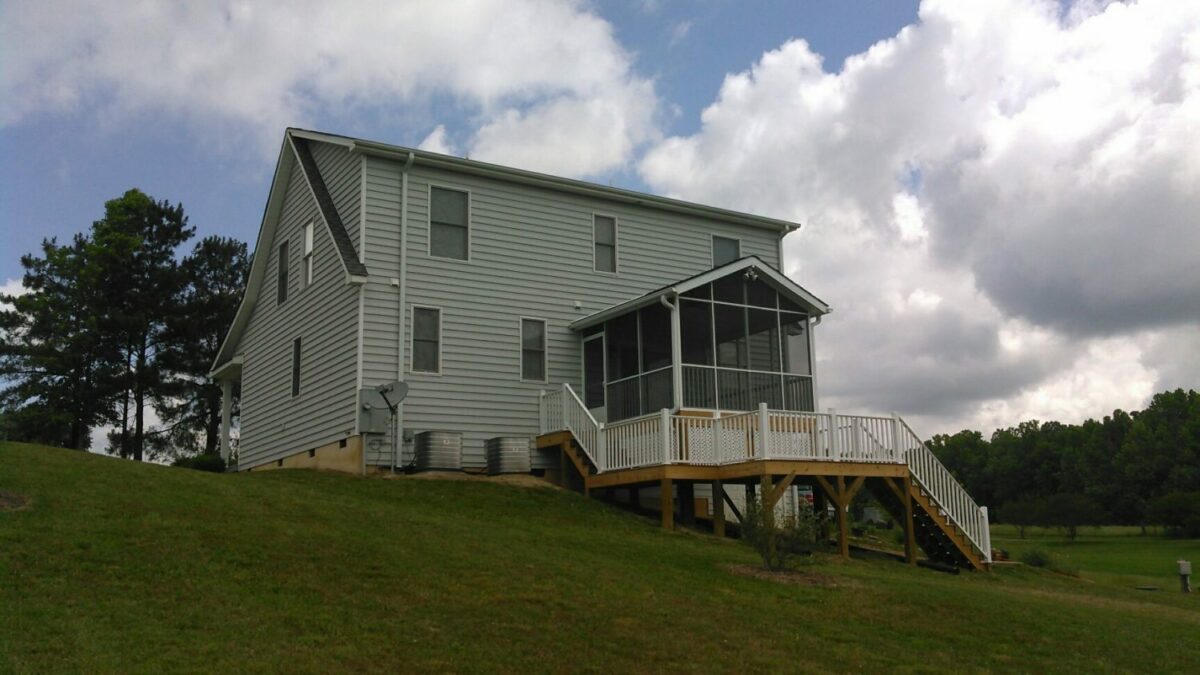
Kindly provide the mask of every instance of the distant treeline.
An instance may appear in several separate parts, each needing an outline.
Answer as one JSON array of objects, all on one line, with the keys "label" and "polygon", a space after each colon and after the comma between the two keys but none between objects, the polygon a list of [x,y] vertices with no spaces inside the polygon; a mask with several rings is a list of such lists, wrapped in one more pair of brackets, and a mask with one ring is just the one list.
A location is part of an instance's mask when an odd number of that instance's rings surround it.
[{"label": "distant treeline", "polygon": [[[155,200],[136,189],[106,203],[104,217],[66,244],[45,239],[40,252],[22,256],[24,294],[0,297],[10,308],[0,312],[0,437],[79,449],[90,448],[93,428],[109,425],[108,452],[131,458],[215,453],[218,447],[221,391],[207,375],[225,332],[235,315],[249,267],[246,243],[213,235],[197,241],[188,253],[180,250],[194,235],[181,206]],[[151,429],[146,416],[152,408],[162,424]]]},{"label": "distant treeline", "polygon": [[1200,537],[1200,393],[1180,389],[1155,395],[1146,410],[1130,412],[1117,410],[1100,421],[1090,419],[1079,425],[1032,421],[996,431],[987,439],[978,431],[965,430],[953,435],[935,435],[929,445],[978,502],[992,507],[993,520],[1022,526],[1031,525],[1061,526],[1073,534],[1076,526],[1093,524],[1160,525]]}]

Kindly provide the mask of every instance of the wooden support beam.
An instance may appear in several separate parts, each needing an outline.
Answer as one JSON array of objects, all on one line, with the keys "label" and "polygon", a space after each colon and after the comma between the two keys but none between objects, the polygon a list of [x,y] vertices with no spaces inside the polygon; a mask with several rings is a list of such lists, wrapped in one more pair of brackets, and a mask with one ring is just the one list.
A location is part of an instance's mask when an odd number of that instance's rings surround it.
[{"label": "wooden support beam", "polygon": [[660,483],[660,503],[662,522],[662,527],[669,530],[674,528],[673,480],[669,478],[663,478]]},{"label": "wooden support beam", "polygon": [[846,492],[845,477],[839,474],[836,479],[838,496],[837,513],[838,517],[839,543],[840,553],[843,558],[849,559],[849,538],[848,515],[847,511],[848,507],[848,501],[845,496]]},{"label": "wooden support beam", "polygon": [[833,502],[835,507],[840,506],[840,496],[834,488],[824,476],[818,476],[820,475],[814,477],[827,497]]},{"label": "wooden support beam", "polygon": [[848,508],[854,496],[855,496],[864,483],[866,476],[858,476],[845,491],[843,498],[844,503]]},{"label": "wooden support beam", "polygon": [[678,484],[678,497],[681,523],[687,526],[695,526],[695,508],[694,483],[685,481]]},{"label": "wooden support beam", "polygon": [[917,561],[917,545],[915,535],[915,524],[914,517],[913,500],[911,496],[911,477],[907,476],[903,479],[904,485],[903,496],[905,527],[905,558],[907,563],[911,565],[915,565]]},{"label": "wooden support beam", "polygon": [[734,503],[729,495],[723,493],[723,500],[733,513],[740,524],[744,520],[743,515]]},{"label": "wooden support beam", "polygon": [[903,500],[907,498],[905,493],[900,486],[899,487],[891,477],[883,477],[881,480],[893,493],[903,504]]},{"label": "wooden support beam", "polygon": [[727,497],[724,492],[724,488],[722,482],[718,480],[712,482],[711,486],[712,494],[713,522],[714,534],[719,537],[724,537],[726,533],[725,522],[725,501]]},{"label": "wooden support beam", "polygon": [[773,508],[775,505],[795,479],[797,472],[794,470],[773,487],[766,498],[766,504],[763,505],[767,508]]}]

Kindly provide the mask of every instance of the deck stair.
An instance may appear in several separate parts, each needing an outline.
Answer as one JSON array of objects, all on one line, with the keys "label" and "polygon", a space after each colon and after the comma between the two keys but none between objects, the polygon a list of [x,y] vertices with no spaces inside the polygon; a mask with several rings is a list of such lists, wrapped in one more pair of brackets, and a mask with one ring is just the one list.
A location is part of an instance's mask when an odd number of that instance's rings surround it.
[{"label": "deck stair", "polygon": [[[689,485],[696,482],[743,483],[786,476],[785,486],[798,476],[809,476],[837,503],[848,504],[857,488],[865,486],[906,529],[907,557],[915,563],[915,547],[921,548],[931,560],[972,569],[987,570],[992,562],[987,509],[977,504],[902,418],[772,410],[762,403],[758,410],[716,417],[674,413],[668,410],[607,425],[597,422],[568,384],[541,394],[539,401],[541,425],[538,446],[562,448],[565,466],[572,465],[586,493],[590,488],[659,483],[669,496],[674,480]],[[670,499],[664,501],[664,526],[670,525]],[[844,533],[844,515],[839,518]]]}]

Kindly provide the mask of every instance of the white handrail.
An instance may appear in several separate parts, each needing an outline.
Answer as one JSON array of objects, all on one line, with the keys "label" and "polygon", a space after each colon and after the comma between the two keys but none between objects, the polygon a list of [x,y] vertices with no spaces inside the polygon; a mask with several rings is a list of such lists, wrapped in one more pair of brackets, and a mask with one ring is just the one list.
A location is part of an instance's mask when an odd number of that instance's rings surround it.
[{"label": "white handrail", "polygon": [[753,411],[715,417],[673,414],[668,409],[607,425],[597,422],[568,383],[556,390],[542,392],[538,402],[541,433],[568,430],[599,472],[672,464],[716,466],[769,458],[906,464],[915,480],[939,509],[962,532],[987,561],[991,563],[990,532],[986,508],[979,507],[962,486],[904,421],[896,416],[841,415],[832,409],[827,413],[770,410],[764,405]]},{"label": "white handrail", "polygon": [[901,418],[906,438],[907,463],[913,477],[957,529],[961,530],[988,563],[993,562],[990,542],[990,529],[986,508],[980,507],[935,455]]}]

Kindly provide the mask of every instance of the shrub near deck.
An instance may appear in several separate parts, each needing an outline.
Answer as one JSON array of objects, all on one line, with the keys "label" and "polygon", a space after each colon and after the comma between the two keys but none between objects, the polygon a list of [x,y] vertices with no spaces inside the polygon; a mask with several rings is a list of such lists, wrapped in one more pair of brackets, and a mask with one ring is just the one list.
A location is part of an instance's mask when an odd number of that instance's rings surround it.
[{"label": "shrub near deck", "polygon": [[217,475],[14,444],[0,445],[0,489],[30,498],[26,509],[0,512],[0,667],[18,672],[159,670],[418,671],[789,671],[817,667],[839,671],[887,669],[1187,672],[1200,668],[1194,642],[1200,623],[1198,595],[1136,592],[1028,569],[948,576],[896,563],[849,561],[819,556],[806,570],[829,584],[787,584],[730,574],[729,565],[757,565],[754,553],[739,544],[684,532],[662,532],[655,524],[567,492],[464,481],[367,479],[305,471]]}]

